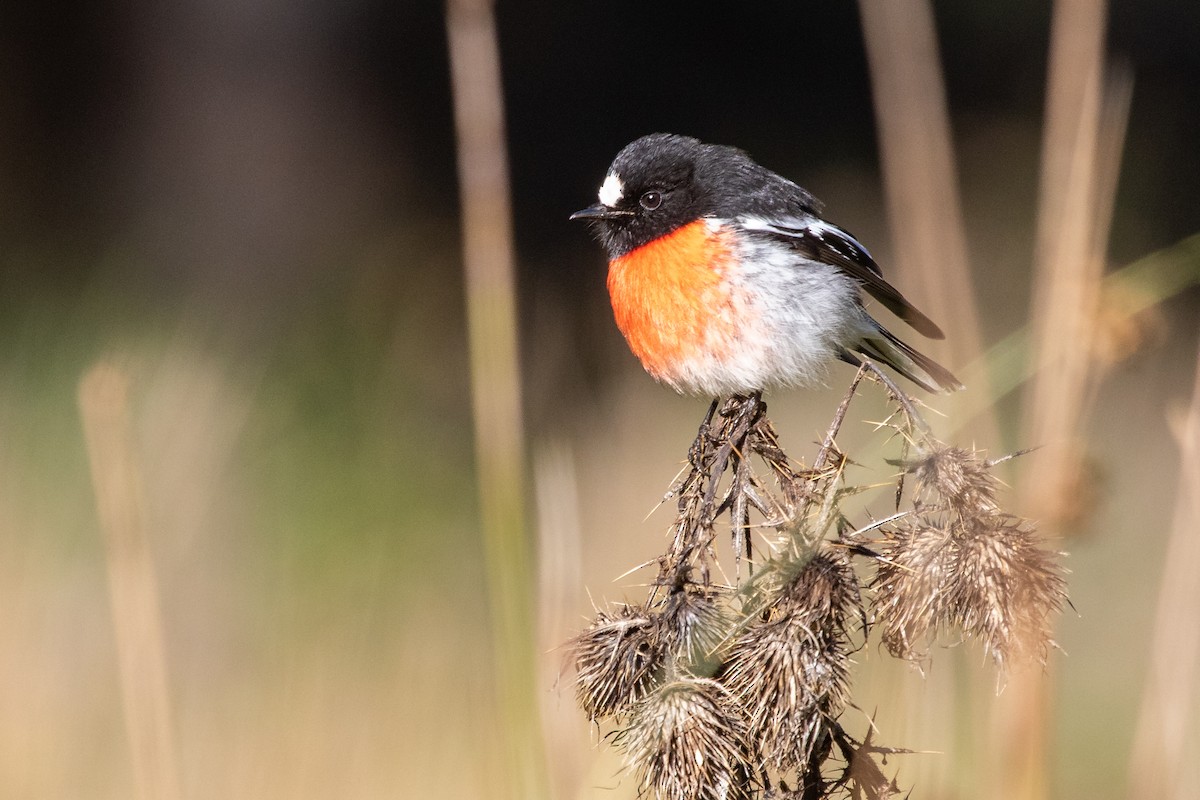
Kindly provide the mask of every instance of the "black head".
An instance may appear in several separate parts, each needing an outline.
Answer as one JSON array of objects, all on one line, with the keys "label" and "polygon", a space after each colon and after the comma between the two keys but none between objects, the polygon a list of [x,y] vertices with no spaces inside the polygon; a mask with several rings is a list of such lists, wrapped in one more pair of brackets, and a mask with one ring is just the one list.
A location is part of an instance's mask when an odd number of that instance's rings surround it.
[{"label": "black head", "polygon": [[623,148],[614,160],[599,193],[599,202],[572,215],[571,219],[587,219],[611,257],[619,256],[702,217],[730,218],[741,214],[792,215],[815,213],[816,201],[802,188],[755,163],[744,151],[731,147],[707,144],[686,136],[658,133],[641,137]]}]

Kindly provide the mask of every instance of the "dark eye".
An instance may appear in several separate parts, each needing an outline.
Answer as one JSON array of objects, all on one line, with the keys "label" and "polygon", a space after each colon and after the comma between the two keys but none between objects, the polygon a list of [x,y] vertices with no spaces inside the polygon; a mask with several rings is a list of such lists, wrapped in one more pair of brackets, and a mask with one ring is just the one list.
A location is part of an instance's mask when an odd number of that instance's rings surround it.
[{"label": "dark eye", "polygon": [[651,190],[644,193],[639,200],[640,204],[645,210],[652,211],[658,208],[662,202],[662,194],[658,191]]}]

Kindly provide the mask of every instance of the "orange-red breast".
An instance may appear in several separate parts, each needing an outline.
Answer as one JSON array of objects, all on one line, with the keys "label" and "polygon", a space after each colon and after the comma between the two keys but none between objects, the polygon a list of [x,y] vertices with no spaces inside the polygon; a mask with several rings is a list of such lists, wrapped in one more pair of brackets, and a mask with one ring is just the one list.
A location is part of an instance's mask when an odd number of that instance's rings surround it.
[{"label": "orange-red breast", "polygon": [[885,364],[930,391],[952,391],[962,386],[950,372],[895,337],[867,313],[859,293],[862,289],[924,336],[942,338],[940,329],[887,282],[867,250],[851,234],[819,217],[819,202],[803,188],[755,163],[744,151],[672,134],[652,134],[633,141],[616,156],[600,189],[598,202],[570,217],[589,221],[609,256],[608,287],[616,321],[632,350],[652,376],[681,392],[715,396],[756,391],[778,386],[809,386],[821,383],[834,360],[860,364],[856,352]]}]

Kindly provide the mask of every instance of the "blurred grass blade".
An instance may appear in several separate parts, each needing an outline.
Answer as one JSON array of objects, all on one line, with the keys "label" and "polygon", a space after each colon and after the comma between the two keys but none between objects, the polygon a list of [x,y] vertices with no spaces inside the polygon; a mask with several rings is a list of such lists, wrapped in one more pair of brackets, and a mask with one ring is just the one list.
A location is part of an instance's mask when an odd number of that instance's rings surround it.
[{"label": "blurred grass blade", "polygon": [[1114,273],[1106,281],[1105,292],[1121,296],[1121,305],[1128,314],[1138,313],[1171,297],[1192,286],[1200,285],[1200,234],[1195,234],[1173,245],[1143,257]]},{"label": "blurred grass blade", "polygon": [[1053,23],[1036,248],[1032,316],[1032,377],[1023,407],[1022,441],[1045,447],[1029,465],[1023,487],[1037,515],[1059,529],[1079,523],[1076,503],[1080,456],[1075,436],[1084,410],[1087,387],[1094,374],[1091,352],[1115,185],[1116,164],[1101,164],[1102,157],[1119,162],[1129,104],[1128,74],[1120,71],[1106,83],[1104,69],[1105,4],[1094,0],[1058,0]]},{"label": "blurred grass blade", "polygon": [[[870,70],[886,196],[901,286],[948,332],[946,341],[926,343],[932,354],[954,369],[978,357],[982,349],[982,336],[970,269],[956,163],[933,14],[929,0],[860,0],[859,5]],[[997,443],[996,426],[989,407],[984,407],[984,424],[975,428],[980,444]],[[970,384],[972,395],[991,397],[988,385]],[[944,399],[946,404],[956,408],[968,399],[962,393]]]},{"label": "blurred grass blade", "polygon": [[132,754],[133,779],[138,797],[144,800],[174,800],[181,797],[175,751],[162,626],[156,579],[144,523],[142,489],[130,426],[128,397],[129,379],[126,370],[109,360],[96,364],[80,381],[78,398],[107,565],[124,715]]},{"label": "blurred grass blade", "polygon": [[[1150,254],[1107,275],[1101,285],[1102,302],[1110,307],[1110,311],[1124,319],[1130,318],[1172,298],[1190,287],[1200,286],[1200,233],[1168,247]],[[985,372],[990,375],[997,401],[1024,385],[1031,377],[1033,368],[1030,356],[1030,329],[1023,326],[990,347],[982,358],[968,365],[961,374],[968,385],[972,385],[972,376]],[[972,401],[980,404],[994,402],[988,398],[972,394]],[[958,422],[955,429],[961,429],[964,423]],[[969,415],[977,412],[972,408]]]},{"label": "blurred grass blade", "polygon": [[1195,579],[1200,570],[1200,489],[1200,361],[1198,357],[1192,399],[1185,417],[1174,426],[1181,453],[1180,476],[1173,526],[1169,535],[1150,649],[1148,674],[1133,742],[1128,780],[1127,797],[1185,798],[1193,795],[1194,785],[1187,785],[1185,767],[1194,763],[1194,754],[1188,748],[1189,736],[1195,736],[1195,721],[1190,712],[1194,707],[1200,663],[1200,638],[1185,620],[1193,621],[1200,616],[1200,582]]},{"label": "blurred grass blade", "polygon": [[[1028,506],[1050,534],[1081,523],[1086,510],[1081,454],[1076,439],[1084,409],[1087,388],[1093,375],[1091,351],[1105,257],[1106,241],[1112,202],[1101,193],[1115,191],[1116,165],[1100,165],[1101,156],[1119,160],[1128,107],[1105,111],[1105,104],[1128,94],[1105,92],[1104,53],[1107,8],[1104,0],[1056,0],[1052,23],[1035,250],[1032,322],[1033,375],[1024,397],[1021,441],[1044,447],[1028,464],[1020,485]],[[990,782],[995,797],[1040,799],[1049,796],[1049,732],[1053,690],[1044,671],[1031,670],[1014,675],[1005,695],[997,699],[995,710],[995,750],[1002,754],[995,780]]]},{"label": "blurred grass blade", "polygon": [[457,141],[465,282],[478,488],[491,607],[496,688],[505,796],[515,800],[545,796],[545,770],[535,691],[532,552],[524,510],[524,464],[511,215],[498,44],[493,10],[489,0],[448,0],[447,27]]},{"label": "blurred grass blade", "polygon": [[[564,655],[560,645],[573,634],[574,615],[568,618],[567,609],[572,608],[583,579],[582,570],[582,523],[580,517],[578,481],[574,463],[574,451],[568,442],[542,443],[534,452],[539,559],[539,623],[538,652],[542,655],[538,676],[544,687],[556,686],[564,670]],[[543,691],[540,705],[547,761],[553,780],[553,797],[567,797],[581,785],[583,769],[578,731],[578,712],[571,703],[563,703],[559,692]]]},{"label": "blurred grass blade", "polygon": [[[922,346],[963,378],[970,389],[938,400],[948,411],[946,418],[958,425],[970,425],[975,441],[984,447],[1000,447],[988,374],[962,375],[961,367],[978,359],[984,346],[971,274],[954,146],[932,5],[928,0],[858,0],[869,66],[882,170],[899,283],[918,305],[940,322],[948,337],[944,342],[929,342]],[[930,704],[930,689],[922,686],[919,692],[910,688],[895,699],[906,708],[897,716],[911,721],[909,734],[915,740],[927,739],[935,731],[954,727],[951,721],[962,715],[956,692],[946,692],[937,704]],[[917,771],[916,785],[949,792],[952,779],[948,763],[928,759],[908,768]]]}]

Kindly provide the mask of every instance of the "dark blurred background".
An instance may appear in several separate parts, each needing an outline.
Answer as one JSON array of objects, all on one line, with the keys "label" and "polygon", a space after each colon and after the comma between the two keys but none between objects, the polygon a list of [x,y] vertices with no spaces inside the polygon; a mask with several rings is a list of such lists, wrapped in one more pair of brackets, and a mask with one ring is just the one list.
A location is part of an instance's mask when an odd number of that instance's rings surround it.
[{"label": "dark blurred background", "polygon": [[[3,69],[2,267],[9,321],[26,308],[31,293],[70,299],[100,284],[152,310],[212,307],[217,317],[263,333],[347,290],[368,242],[401,235],[452,255],[457,207],[452,124],[442,8],[432,3],[262,3],[121,7],[19,4],[5,10]],[[856,9],[852,4],[780,5],[743,12],[719,5],[621,4],[594,5],[510,3],[499,7],[523,311],[533,317],[530,338],[550,327],[594,366],[591,342],[612,342],[599,292],[603,274],[581,228],[565,224],[564,214],[589,201],[613,153],[638,134],[668,129],[745,147],[762,162],[811,188],[852,229],[879,227],[877,153],[869,85]],[[1036,169],[1049,27],[1049,3],[936,3],[940,43],[969,213],[981,207],[1016,229],[1003,247],[1028,262]],[[1200,10],[1188,2],[1118,2],[1111,3],[1110,52],[1134,70],[1136,87],[1112,244],[1114,261],[1126,261],[1194,232],[1198,206],[1192,189],[1200,180]],[[377,278],[405,297],[420,289],[456,297],[456,271],[408,258]],[[1009,279],[984,269],[993,256],[974,240],[981,290]],[[555,320],[538,319],[541,305],[563,309]]]},{"label": "dark blurred background", "polygon": [[[9,3],[0,13],[0,551],[0,679],[0,783],[11,797],[125,797],[131,794],[101,550],[74,396],[80,375],[100,356],[115,356],[130,369],[186,794],[197,797],[484,796],[491,737],[481,713],[490,685],[471,665],[487,655],[476,524],[453,125],[443,8],[431,2],[188,2],[171,4]],[[854,3],[600,3],[503,2],[498,9],[514,204],[529,442],[564,442],[578,465],[585,577],[597,598],[622,596],[609,581],[655,549],[617,547],[654,538],[667,520],[640,521],[671,477],[704,403],[671,396],[643,376],[610,321],[601,251],[566,216],[590,203],[613,154],[635,136],[663,129],[739,146],[823,199],[829,217],[859,234],[887,269],[893,220],[885,219],[868,69]],[[1148,348],[1119,369],[1094,406],[1097,426],[1128,422],[1096,445],[1107,504],[1076,549],[1077,608],[1063,635],[1075,669],[1106,663],[1067,685],[1056,786],[1063,796],[1118,797],[1141,677],[1137,632],[1149,611],[1160,551],[1175,480],[1171,442],[1162,408],[1186,398],[1196,346],[1198,298],[1194,289],[1167,300]],[[985,345],[1026,323],[1051,7],[1047,2],[934,3]],[[1115,268],[1200,230],[1200,5],[1190,0],[1112,1],[1108,51],[1134,73],[1134,95],[1109,250]],[[581,792],[605,784],[633,796],[610,760],[595,768],[586,725],[565,691],[557,702],[577,725],[576,779]],[[807,444],[837,393],[787,399],[797,406],[790,438]],[[648,439],[653,463],[626,466],[620,443]],[[591,607],[581,585],[569,625]]]}]

